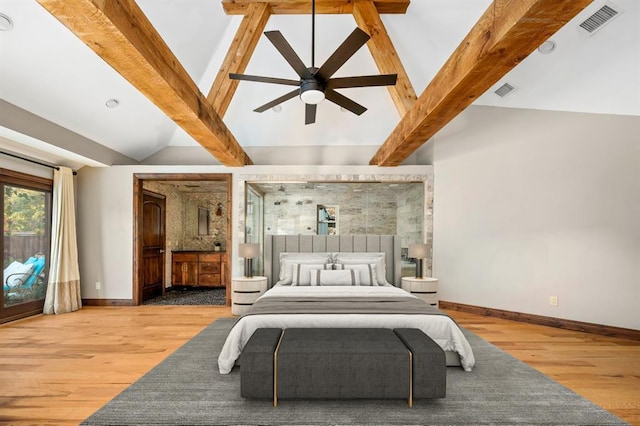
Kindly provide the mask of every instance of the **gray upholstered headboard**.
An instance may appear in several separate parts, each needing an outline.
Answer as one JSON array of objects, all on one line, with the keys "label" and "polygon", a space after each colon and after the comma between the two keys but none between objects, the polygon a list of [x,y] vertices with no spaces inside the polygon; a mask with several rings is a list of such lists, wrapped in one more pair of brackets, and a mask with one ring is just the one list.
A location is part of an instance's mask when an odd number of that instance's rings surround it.
[{"label": "gray upholstered headboard", "polygon": [[269,288],[278,281],[279,273],[279,257],[281,252],[302,252],[306,253],[319,252],[385,252],[387,282],[399,287],[401,280],[401,266],[400,239],[393,235],[338,235],[334,236],[304,235],[266,235],[264,251],[264,272],[268,279]]}]

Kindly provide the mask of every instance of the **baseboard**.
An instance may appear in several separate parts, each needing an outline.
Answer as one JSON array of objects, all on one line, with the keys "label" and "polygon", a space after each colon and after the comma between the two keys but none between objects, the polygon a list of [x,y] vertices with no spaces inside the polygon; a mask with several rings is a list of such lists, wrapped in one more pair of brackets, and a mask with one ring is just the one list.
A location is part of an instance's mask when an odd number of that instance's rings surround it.
[{"label": "baseboard", "polygon": [[83,306],[135,306],[131,299],[82,299]]},{"label": "baseboard", "polygon": [[441,300],[439,303],[439,308],[465,312],[479,315],[493,317],[522,322],[570,330],[626,339],[640,341],[640,330],[630,329],[596,324],[564,319],[516,312],[484,307],[469,305]]}]

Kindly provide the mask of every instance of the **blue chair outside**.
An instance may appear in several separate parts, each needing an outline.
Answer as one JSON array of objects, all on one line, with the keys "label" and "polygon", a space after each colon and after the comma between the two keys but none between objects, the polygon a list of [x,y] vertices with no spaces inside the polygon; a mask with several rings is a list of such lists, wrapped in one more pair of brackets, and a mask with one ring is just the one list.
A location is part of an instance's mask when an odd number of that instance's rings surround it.
[{"label": "blue chair outside", "polygon": [[[14,287],[9,287],[6,282],[3,285],[3,290],[7,292],[13,289],[20,288],[31,288],[38,278],[42,273],[44,269],[46,261],[45,257],[41,255],[37,255],[31,257],[24,262],[24,265],[34,265],[29,272],[24,274],[19,273],[10,275],[18,275],[22,284],[18,285]],[[19,275],[25,275],[23,277]]]},{"label": "blue chair outside", "polygon": [[45,266],[45,256],[31,256],[24,264],[34,264],[34,267],[30,277],[24,282],[23,287],[30,288],[34,284],[42,272]]}]

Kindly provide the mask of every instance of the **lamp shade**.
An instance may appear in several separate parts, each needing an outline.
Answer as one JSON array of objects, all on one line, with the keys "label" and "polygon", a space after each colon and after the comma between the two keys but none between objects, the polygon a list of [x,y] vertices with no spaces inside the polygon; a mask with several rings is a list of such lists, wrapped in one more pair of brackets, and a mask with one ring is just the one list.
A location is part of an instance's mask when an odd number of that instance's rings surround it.
[{"label": "lamp shade", "polygon": [[240,257],[247,258],[253,258],[258,256],[259,254],[259,246],[258,244],[250,243],[241,243],[240,245],[239,243],[239,248],[238,252]]},{"label": "lamp shade", "polygon": [[408,256],[411,258],[422,259],[427,258],[428,254],[428,245],[426,244],[419,244],[415,243],[413,244],[409,244],[408,251]]}]

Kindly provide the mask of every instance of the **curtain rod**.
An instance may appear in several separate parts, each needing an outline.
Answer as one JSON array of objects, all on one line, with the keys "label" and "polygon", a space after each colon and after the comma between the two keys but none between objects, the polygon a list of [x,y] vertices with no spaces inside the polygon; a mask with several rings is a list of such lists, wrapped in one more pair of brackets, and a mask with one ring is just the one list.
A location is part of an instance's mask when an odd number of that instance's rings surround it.
[{"label": "curtain rod", "polygon": [[[25,161],[39,165],[57,170],[60,170],[60,167],[57,166],[44,163],[34,160],[26,158],[13,154],[2,151],[0,151],[0,155],[1,154],[8,156]],[[77,175],[77,171],[73,171],[73,175]]]}]

